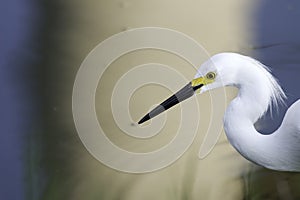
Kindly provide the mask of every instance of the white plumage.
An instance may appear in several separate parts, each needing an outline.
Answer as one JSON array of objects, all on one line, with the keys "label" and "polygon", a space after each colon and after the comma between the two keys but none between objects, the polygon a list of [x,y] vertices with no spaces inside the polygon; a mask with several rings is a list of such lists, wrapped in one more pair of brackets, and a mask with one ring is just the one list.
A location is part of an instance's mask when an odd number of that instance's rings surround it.
[{"label": "white plumage", "polygon": [[295,102],[288,110],[279,129],[269,135],[260,134],[254,127],[254,123],[271,107],[277,108],[278,104],[282,104],[286,97],[282,89],[275,79],[270,73],[267,67],[252,58],[233,53],[222,53],[214,56],[200,67],[199,71],[196,78],[211,71],[215,71],[217,75],[215,81],[202,87],[201,93],[214,88],[226,86],[236,86],[239,90],[238,95],[230,104],[226,110],[224,117],[224,129],[229,141],[237,151],[247,159],[264,167],[276,170],[285,171],[300,171],[300,101]]}]

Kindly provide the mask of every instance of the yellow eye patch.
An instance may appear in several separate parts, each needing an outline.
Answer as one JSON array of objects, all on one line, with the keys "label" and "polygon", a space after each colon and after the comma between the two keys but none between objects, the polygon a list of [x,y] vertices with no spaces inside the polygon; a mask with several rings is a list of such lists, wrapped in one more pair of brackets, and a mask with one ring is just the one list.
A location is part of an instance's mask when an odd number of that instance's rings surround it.
[{"label": "yellow eye patch", "polygon": [[200,78],[193,79],[191,82],[191,83],[193,87],[196,86],[201,85],[199,84],[204,84],[204,79],[206,78],[202,77],[198,77]]},{"label": "yellow eye patch", "polygon": [[193,87],[201,84],[205,85],[210,83],[214,82],[216,75],[216,73],[214,72],[208,72],[205,76],[197,78],[192,80],[192,82],[191,82]]}]

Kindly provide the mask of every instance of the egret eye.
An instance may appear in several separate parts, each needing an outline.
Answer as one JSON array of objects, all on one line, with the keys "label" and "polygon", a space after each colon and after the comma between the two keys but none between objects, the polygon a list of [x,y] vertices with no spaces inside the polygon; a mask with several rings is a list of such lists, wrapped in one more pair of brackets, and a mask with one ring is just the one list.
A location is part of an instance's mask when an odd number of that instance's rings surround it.
[{"label": "egret eye", "polygon": [[214,72],[210,72],[206,74],[206,78],[211,80],[215,79],[216,75]]}]

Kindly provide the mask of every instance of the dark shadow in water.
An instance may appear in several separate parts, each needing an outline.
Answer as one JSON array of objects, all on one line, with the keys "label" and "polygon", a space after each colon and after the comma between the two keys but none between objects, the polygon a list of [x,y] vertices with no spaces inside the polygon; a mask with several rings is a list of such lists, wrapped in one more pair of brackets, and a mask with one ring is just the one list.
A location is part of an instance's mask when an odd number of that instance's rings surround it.
[{"label": "dark shadow in water", "polygon": [[257,123],[257,128],[263,133],[271,133],[279,127],[286,111],[289,106],[298,99],[300,98],[300,93],[299,89],[300,83],[299,74],[300,76],[300,25],[299,21],[300,17],[300,1],[294,0],[265,0],[260,2],[259,7],[254,11],[252,24],[256,37],[254,43],[253,53],[260,61],[271,68],[273,73],[288,96],[287,102],[287,106],[281,106],[278,114],[273,114],[273,119],[270,115],[270,111],[261,121]]},{"label": "dark shadow in water", "polygon": [[300,195],[299,188],[300,177],[298,173],[286,172],[280,172],[264,169],[263,168],[255,169],[253,168],[250,172],[245,175],[244,180],[245,187],[244,188],[244,199],[247,200],[296,200],[300,199]]},{"label": "dark shadow in water", "polygon": [[19,0],[1,2],[0,23],[0,79],[0,102],[1,106],[0,119],[0,153],[1,163],[0,171],[1,175],[0,188],[0,195],[1,199],[16,199],[21,200],[26,198],[27,192],[25,188],[29,188],[33,176],[29,176],[30,169],[28,167],[29,160],[27,152],[27,144],[32,132],[38,129],[41,121],[37,118],[38,106],[39,101],[35,91],[37,84],[37,79],[36,68],[40,58],[37,52],[38,44],[39,21],[40,19],[38,9],[38,4],[36,0],[24,1]]}]

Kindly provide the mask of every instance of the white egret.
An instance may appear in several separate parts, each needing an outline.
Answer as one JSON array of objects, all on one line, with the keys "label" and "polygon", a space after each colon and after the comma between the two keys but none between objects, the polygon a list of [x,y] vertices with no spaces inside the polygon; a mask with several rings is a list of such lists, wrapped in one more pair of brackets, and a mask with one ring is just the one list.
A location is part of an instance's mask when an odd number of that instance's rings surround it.
[{"label": "white egret", "polygon": [[224,117],[224,129],[228,139],[232,146],[243,156],[247,159],[257,164],[270,169],[282,171],[300,171],[300,100],[296,101],[288,110],[280,127],[273,133],[269,135],[264,135],[255,130],[254,123],[265,114],[269,107],[274,106],[276,109],[280,103],[283,103],[286,97],[282,89],[270,72],[268,68],[253,58],[234,53],[220,53],[212,57],[200,67],[197,74],[193,80],[183,88],[151,111],[140,120],[139,124],[144,122],[184,100],[192,96],[197,90],[201,93],[215,88],[227,86],[236,86],[239,90],[237,97],[232,100],[226,110]]}]

